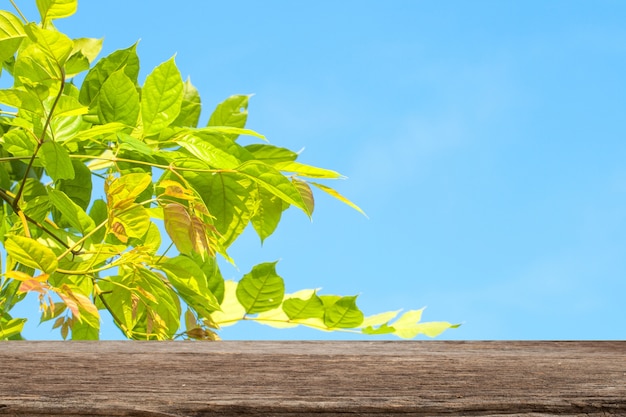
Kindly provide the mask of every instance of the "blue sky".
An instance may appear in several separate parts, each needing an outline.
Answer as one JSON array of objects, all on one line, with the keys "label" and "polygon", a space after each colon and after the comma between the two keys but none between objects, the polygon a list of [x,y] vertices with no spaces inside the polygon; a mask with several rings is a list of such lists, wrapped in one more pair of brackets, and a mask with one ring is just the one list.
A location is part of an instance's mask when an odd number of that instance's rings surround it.
[{"label": "blue sky", "polygon": [[[280,259],[277,271],[285,278],[288,291],[321,287],[325,293],[359,294],[360,305],[367,314],[428,306],[423,319],[464,323],[461,328],[447,331],[439,339],[621,339],[625,338],[626,250],[626,48],[626,3],[619,1],[385,1],[203,1],[99,2],[82,0],[76,15],[57,24],[72,37],[105,37],[103,56],[141,40],[139,50],[144,78],[152,68],[174,55],[184,77],[189,75],[203,97],[205,121],[216,104],[232,94],[255,94],[250,105],[249,127],[266,135],[271,143],[297,150],[305,147],[301,161],[338,170],[349,178],[333,185],[367,212],[369,218],[319,194],[313,222],[294,209],[262,248],[254,233],[246,233],[231,251],[240,271],[224,266],[226,278],[238,278],[256,263]],[[224,339],[307,339],[352,338],[348,335],[301,330],[280,330],[249,323],[224,329]],[[50,338],[47,328],[32,325],[26,334],[29,338]],[[16,1],[34,21],[37,16],[29,1]],[[120,332],[105,327],[102,338],[120,338]]]}]

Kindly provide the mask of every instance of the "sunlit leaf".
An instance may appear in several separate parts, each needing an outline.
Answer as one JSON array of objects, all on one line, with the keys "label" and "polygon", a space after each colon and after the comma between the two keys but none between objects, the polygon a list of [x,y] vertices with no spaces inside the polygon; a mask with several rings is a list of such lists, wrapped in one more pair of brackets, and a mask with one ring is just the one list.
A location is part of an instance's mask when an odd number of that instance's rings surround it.
[{"label": "sunlit leaf", "polygon": [[58,267],[58,263],[55,255],[52,250],[33,239],[21,236],[7,236],[4,245],[7,252],[14,260],[26,266],[37,269],[49,274],[55,271]]},{"label": "sunlit leaf", "polygon": [[286,202],[299,208],[309,215],[308,208],[300,193],[291,181],[269,165],[255,161],[248,161],[237,167],[237,172],[241,173],[254,181],[258,184]]},{"label": "sunlit leaf", "polygon": [[245,308],[246,313],[251,314],[270,310],[277,307],[282,303],[284,295],[284,283],[282,278],[276,274],[275,268],[276,262],[272,263],[264,263],[257,265],[238,282],[236,294],[239,301]]},{"label": "sunlit leaf", "polygon": [[280,171],[291,172],[298,176],[303,177],[319,178],[332,179],[342,178],[341,174],[331,170],[320,168],[308,165],[293,161],[288,162],[279,162],[274,164],[274,167]]},{"label": "sunlit leaf", "polygon": [[79,52],[87,59],[89,63],[93,62],[102,49],[103,39],[87,38],[79,38],[73,40],[74,45],[73,52]]},{"label": "sunlit leaf", "polygon": [[92,327],[98,327],[100,318],[99,313],[97,308],[90,298],[81,293],[77,288],[64,284],[62,287],[57,289],[57,293],[72,312],[73,316],[81,322],[87,322]]},{"label": "sunlit leaf", "polygon": [[92,218],[88,216],[85,212],[79,205],[75,203],[62,191],[52,189],[48,191],[48,197],[53,206],[57,208],[61,214],[62,219],[70,224],[70,226],[81,232],[83,235],[91,231],[95,226]]},{"label": "sunlit leaf", "polygon": [[392,320],[400,313],[400,310],[392,311],[378,314],[371,316],[365,317],[362,323],[361,322],[361,327],[379,326],[390,322]]},{"label": "sunlit leaf", "polygon": [[200,267],[191,258],[184,256],[178,256],[166,260],[157,266],[164,271],[165,271],[169,280],[179,293],[185,302],[204,317],[209,317],[212,312],[220,309],[218,301],[208,288],[206,276]]},{"label": "sunlit leaf", "polygon": [[314,210],[315,205],[313,193],[310,187],[307,182],[300,180],[296,178],[292,178],[292,182],[300,194],[309,214],[312,215]]},{"label": "sunlit leaf", "polygon": [[184,84],[182,101],[179,115],[172,123],[173,126],[190,127],[197,127],[201,111],[201,101],[200,96],[196,88],[191,83],[189,77]]},{"label": "sunlit leaf", "polygon": [[130,173],[114,179],[106,186],[107,199],[110,206],[114,208],[122,209],[131,205],[139,195],[143,193],[152,183],[152,180],[150,174],[144,173]]},{"label": "sunlit leaf", "polygon": [[27,319],[23,318],[5,320],[4,316],[0,316],[0,340],[9,340],[19,336],[22,331]]},{"label": "sunlit leaf", "polygon": [[330,187],[314,182],[310,182],[310,184],[318,188],[339,200],[356,210],[362,214],[367,217],[367,216],[363,210],[355,204],[340,194],[335,190]]},{"label": "sunlit leaf", "polygon": [[166,231],[180,252],[184,254],[189,254],[194,250],[193,236],[190,232],[192,225],[191,217],[187,209],[182,205],[178,203],[170,203],[163,206],[164,224]]},{"label": "sunlit leaf", "polygon": [[173,57],[171,59],[157,66],[147,77],[142,91],[141,108],[141,114],[145,135],[149,136],[159,132],[173,122],[179,115],[183,98],[183,82]]},{"label": "sunlit leaf", "polygon": [[279,163],[283,163],[295,161],[298,155],[297,153],[285,148],[277,147],[273,145],[265,144],[251,144],[244,147],[254,155],[254,159],[259,160],[267,164],[272,165]]},{"label": "sunlit leaf", "polygon": [[36,0],[37,7],[41,16],[42,22],[49,20],[68,17],[74,14],[77,9],[77,0]]},{"label": "sunlit leaf", "polygon": [[[208,126],[227,126],[239,128],[245,127],[248,113],[247,109],[248,105],[248,101],[251,96],[247,95],[233,95],[225,100],[216,107],[211,116],[208,123]],[[229,137],[234,140],[239,135],[236,133],[232,133]]]},{"label": "sunlit leaf", "polygon": [[194,156],[210,165],[212,167],[220,169],[229,169],[237,167],[242,161],[251,159],[251,155],[247,154],[246,150],[224,136],[219,136],[203,134],[187,134],[176,138],[177,143],[189,151]]},{"label": "sunlit leaf", "polygon": [[49,176],[54,180],[69,180],[74,179],[75,175],[74,168],[68,152],[60,143],[48,141],[41,146],[40,153],[41,161]]},{"label": "sunlit leaf", "polygon": [[139,60],[136,53],[136,44],[126,49],[116,51],[99,61],[86,75],[80,90],[79,98],[81,103],[90,106],[99,93],[104,82],[108,79],[110,75],[119,70],[123,71],[133,84],[136,83],[139,71]]},{"label": "sunlit leaf", "polygon": [[241,234],[247,225],[251,215],[249,207],[246,203],[250,193],[248,180],[240,176],[230,174],[200,175],[192,173],[183,173],[184,177],[202,198],[210,214],[214,217],[213,226],[218,231],[221,244],[227,248]]},{"label": "sunlit leaf", "polygon": [[434,337],[440,334],[444,331],[459,326],[446,322],[429,322],[419,323],[424,309],[407,311],[395,321],[389,324],[394,330],[393,334],[399,337],[407,339],[415,338],[418,334],[423,334],[430,337]]},{"label": "sunlit leaf", "polygon": [[98,95],[98,102],[97,109],[99,118],[101,123],[110,123],[117,122],[131,126],[136,123],[140,112],[139,95],[134,84],[128,76],[123,68],[112,73],[103,83]]},{"label": "sunlit leaf", "polygon": [[275,231],[280,221],[283,210],[283,201],[279,198],[264,188],[259,187],[257,193],[258,200],[254,214],[251,219],[251,222],[261,241],[261,243]]},{"label": "sunlit leaf", "polygon": [[235,324],[246,316],[246,310],[238,300],[237,293],[238,284],[230,279],[224,282],[225,288],[223,303],[220,304],[221,310],[212,313],[211,317],[214,322],[221,327],[226,327]]},{"label": "sunlit leaf", "polygon": [[356,305],[356,296],[346,296],[339,299],[329,307],[326,308],[324,320],[325,324],[330,328],[354,328],[359,327],[362,323],[364,318],[363,314]]},{"label": "sunlit leaf", "polygon": [[22,156],[27,157],[33,154],[37,144],[35,139],[25,131],[21,129],[13,129],[2,136],[3,144],[3,148],[14,156]]},{"label": "sunlit leaf", "polygon": [[22,23],[19,18],[9,12],[4,10],[0,10],[0,62],[4,62],[14,55],[21,43],[22,39],[26,37]]},{"label": "sunlit leaf", "polygon": [[121,132],[117,132],[117,135],[120,146],[120,149],[126,149],[138,152],[144,155],[148,156],[152,155],[156,152],[152,147],[141,141],[125,133]]},{"label": "sunlit leaf", "polygon": [[123,234],[128,237],[137,238],[142,238],[149,230],[151,223],[149,214],[145,207],[138,204],[132,206],[115,212],[112,223],[120,225],[123,227]]},{"label": "sunlit leaf", "polygon": [[282,307],[285,312],[290,319],[323,318],[325,313],[324,305],[321,299],[314,292],[308,299],[294,298],[290,298],[285,300]]},{"label": "sunlit leaf", "polygon": [[81,162],[76,160],[72,160],[72,166],[75,174],[73,179],[63,179],[58,182],[58,190],[63,192],[75,203],[85,211],[90,204],[93,185],[92,184],[91,171]]},{"label": "sunlit leaf", "polygon": [[72,326],[72,340],[99,340],[99,335],[100,331],[99,326],[100,323],[98,321],[97,326],[92,325],[96,323],[90,323],[85,320],[83,321],[75,321]]},{"label": "sunlit leaf", "polygon": [[13,279],[20,281],[28,281],[32,280],[40,282],[45,282],[48,278],[49,275],[44,273],[36,277],[31,277],[33,276],[21,271],[15,270],[13,271],[7,271],[4,275],[5,277]]},{"label": "sunlit leaf", "polygon": [[44,29],[33,23],[30,23],[24,26],[25,31],[32,40],[60,67],[64,65],[70,54],[73,48],[73,43],[71,39],[62,33],[58,31],[50,29]]}]

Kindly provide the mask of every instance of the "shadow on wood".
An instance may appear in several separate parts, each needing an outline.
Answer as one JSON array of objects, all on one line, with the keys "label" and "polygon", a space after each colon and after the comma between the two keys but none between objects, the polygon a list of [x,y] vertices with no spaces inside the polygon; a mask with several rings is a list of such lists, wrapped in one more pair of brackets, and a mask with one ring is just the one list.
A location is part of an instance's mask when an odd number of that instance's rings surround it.
[{"label": "shadow on wood", "polygon": [[416,342],[6,342],[0,343],[0,415],[115,416],[229,416],[252,415],[277,416],[444,416],[589,416],[626,415],[626,342],[454,342],[420,341]]}]

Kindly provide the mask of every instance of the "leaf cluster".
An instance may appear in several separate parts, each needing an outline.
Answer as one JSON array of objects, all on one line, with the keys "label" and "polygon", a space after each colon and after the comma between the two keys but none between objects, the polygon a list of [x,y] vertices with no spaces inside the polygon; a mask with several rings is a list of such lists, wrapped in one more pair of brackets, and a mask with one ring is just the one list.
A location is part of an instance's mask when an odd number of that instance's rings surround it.
[{"label": "leaf cluster", "polygon": [[[275,262],[257,265],[237,282],[223,280],[216,256],[232,261],[227,250],[250,224],[262,241],[274,233],[285,210],[293,206],[311,217],[315,207],[313,189],[326,192],[361,212],[358,207],[321,181],[342,178],[338,172],[301,163],[297,152],[269,144],[264,136],[246,127],[250,95],[233,95],[217,105],[205,126],[199,126],[202,99],[189,79],[184,82],[173,57],[154,68],[141,84],[139,80],[140,64],[136,44],[97,60],[103,41],[90,38],[71,39],[56,29],[54,20],[71,16],[77,9],[77,0],[37,0],[41,23],[28,22],[20,12],[0,11],[0,46],[1,76],[11,78],[13,87],[0,90],[0,236],[5,253],[0,286],[0,339],[19,339],[26,319],[12,317],[9,311],[29,293],[38,294],[43,321],[52,320],[64,338],[98,339],[101,310],[107,310],[126,338],[162,340],[176,338],[215,340],[219,328],[245,319],[280,327],[303,325],[326,330],[347,330],[373,334],[392,334],[410,338],[422,333],[433,336],[452,326],[448,323],[419,323],[421,310],[407,312],[395,320],[397,311],[366,318],[356,305],[356,298],[316,294],[312,289],[285,296],[284,280],[275,272]],[[240,136],[249,136],[251,144],[243,145]]]}]

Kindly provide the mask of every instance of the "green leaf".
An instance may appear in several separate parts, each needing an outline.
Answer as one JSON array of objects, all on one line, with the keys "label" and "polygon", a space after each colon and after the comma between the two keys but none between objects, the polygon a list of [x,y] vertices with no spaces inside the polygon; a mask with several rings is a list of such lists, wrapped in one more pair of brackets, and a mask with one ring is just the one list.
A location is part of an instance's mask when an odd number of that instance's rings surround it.
[{"label": "green leaf", "polygon": [[219,233],[221,244],[226,248],[231,245],[247,226],[251,215],[250,209],[246,203],[250,196],[251,190],[247,179],[233,174],[217,173],[213,175],[200,175],[187,171],[182,174],[188,182],[202,198],[208,210],[214,218],[213,225]]},{"label": "green leaf", "polygon": [[216,134],[225,136],[234,142],[233,136],[244,135],[256,137],[265,141],[267,140],[265,136],[253,130],[236,127],[224,126],[207,126],[209,127],[200,128],[196,129],[195,132],[204,133],[215,135]]},{"label": "green leaf", "polygon": [[152,183],[152,179],[149,173],[130,173],[121,176],[115,179],[108,184],[105,184],[105,189],[108,203],[112,208],[122,209],[131,205],[139,195],[143,193]]},{"label": "green leaf", "polygon": [[63,192],[51,188],[48,192],[48,196],[52,204],[61,214],[62,219],[68,223],[72,227],[79,231],[84,235],[91,231],[95,226],[93,219],[87,215],[87,214],[80,206],[75,203]]},{"label": "green leaf", "polygon": [[49,199],[47,195],[42,195],[32,198],[28,199],[23,207],[23,211],[31,218],[39,222],[44,222],[45,218],[48,217],[50,209],[50,203]]},{"label": "green leaf", "polygon": [[335,190],[330,187],[314,182],[310,182],[310,184],[318,188],[351,207],[367,217],[367,216],[363,210],[355,204],[340,194]]},{"label": "green leaf", "polygon": [[91,172],[85,165],[85,164],[77,160],[72,160],[72,166],[75,174],[73,179],[63,179],[58,182],[57,188],[64,193],[83,210],[86,210],[91,201],[92,189],[93,188],[92,181]]},{"label": "green leaf", "polygon": [[138,152],[143,155],[150,156],[155,154],[155,150],[144,142],[141,141],[127,134],[122,132],[118,132],[117,134],[119,145],[120,143],[120,149],[126,149]]},{"label": "green leaf", "polygon": [[286,202],[295,206],[303,210],[309,217],[311,214],[299,191],[292,182],[278,171],[270,166],[258,161],[248,161],[237,167],[237,172],[241,173],[254,181],[262,187]]},{"label": "green leaf", "polygon": [[311,189],[307,182],[293,178],[292,177],[292,182],[297,190],[298,190],[305,204],[307,209],[307,214],[308,212],[310,216],[313,213],[315,205],[314,201],[314,197]]},{"label": "green leaf", "polygon": [[356,303],[356,296],[346,296],[340,298],[334,303],[326,308],[324,323],[330,328],[354,328],[359,327],[362,323],[364,318],[363,314],[357,306]]},{"label": "green leaf", "polygon": [[208,289],[206,277],[202,269],[191,258],[181,255],[179,255],[159,264],[158,268],[162,269],[166,273],[169,280],[176,289],[186,303],[203,317],[208,318],[212,312],[220,309],[219,302],[213,293]]},{"label": "green leaf", "polygon": [[[119,211],[115,210],[112,225],[119,228],[120,224],[123,228],[123,232],[119,232],[118,238],[122,236],[141,239],[148,231],[151,224],[149,213],[145,207],[139,204],[135,204]],[[119,239],[125,243],[123,239]]]},{"label": "green leaf", "polygon": [[90,63],[87,57],[86,57],[79,51],[72,53],[65,64],[66,78],[70,78],[86,70],[90,69]]},{"label": "green leaf", "polygon": [[184,85],[179,71],[174,61],[174,57],[158,66],[153,71],[146,79],[142,92],[141,107],[141,113],[145,136],[149,136],[158,133],[163,129],[171,124],[179,115],[183,98],[183,91]]},{"label": "green leaf", "polygon": [[37,145],[36,140],[22,129],[13,129],[2,136],[2,144],[3,148],[14,156],[27,157],[32,156]]},{"label": "green leaf", "polygon": [[11,340],[16,338],[16,336],[19,336],[22,331],[27,319],[23,318],[14,319],[10,319],[6,320],[4,316],[0,316],[0,340]]},{"label": "green leaf", "polygon": [[4,62],[13,56],[18,49],[22,41],[26,36],[22,23],[19,18],[9,12],[4,10],[0,10],[0,62]]},{"label": "green leaf", "polygon": [[72,140],[76,134],[82,129],[87,128],[86,124],[81,116],[87,113],[88,108],[80,104],[76,98],[64,95],[59,98],[50,126],[52,132],[52,136],[56,142],[61,142],[65,143]]},{"label": "green leaf", "polygon": [[120,275],[112,277],[99,281],[102,296],[106,302],[106,306],[122,323],[117,323],[128,338],[138,339],[157,339],[162,340],[172,338],[179,327],[181,310],[178,298],[171,288],[165,284],[166,278],[145,268],[125,268],[120,269]]},{"label": "green leaf", "polygon": [[236,144],[228,139],[223,137],[221,138],[208,135],[199,135],[187,134],[176,139],[176,142],[197,158],[203,161],[214,168],[221,169],[231,169],[240,165],[242,161],[236,157]]},{"label": "green leaf", "polygon": [[[233,95],[225,100],[216,107],[210,118],[207,126],[227,126],[239,128],[245,127],[248,114],[248,101],[251,95]],[[232,140],[236,140],[238,134],[234,133],[229,136]]]},{"label": "green leaf", "polygon": [[276,274],[275,268],[276,262],[271,263],[263,263],[256,266],[238,282],[236,294],[237,298],[248,314],[258,313],[270,310],[277,307],[282,303],[284,295],[284,283],[282,278]]},{"label": "green leaf", "polygon": [[184,84],[183,95],[180,112],[178,116],[172,124],[173,126],[188,127],[197,127],[201,111],[201,101],[200,96],[196,88],[191,83],[189,77]]},{"label": "green leaf", "polygon": [[29,37],[40,47],[42,51],[48,55],[59,68],[63,67],[73,49],[73,43],[71,39],[62,33],[56,30],[46,29],[41,28],[33,23],[28,23],[24,28]]},{"label": "green leaf", "polygon": [[73,40],[74,44],[73,52],[79,52],[87,59],[89,63],[93,62],[102,49],[103,39],[87,38],[79,38]]},{"label": "green leaf", "polygon": [[323,318],[325,313],[324,304],[318,295],[314,292],[309,299],[292,298],[286,299],[283,303],[282,308],[287,315],[292,320],[298,319],[319,318]]},{"label": "green leaf", "polygon": [[7,236],[4,243],[6,252],[16,261],[24,265],[41,271],[49,274],[55,271],[58,267],[58,263],[55,255],[52,250],[45,246],[35,240],[21,236]]},{"label": "green leaf", "polygon": [[75,178],[75,173],[73,165],[68,152],[62,145],[56,142],[48,141],[41,146],[40,153],[40,159],[47,173],[54,181],[61,180],[70,180]]},{"label": "green leaf", "polygon": [[261,241],[261,243],[275,231],[281,219],[283,208],[283,201],[264,188],[258,187],[257,205],[254,214],[250,220]]},{"label": "green leaf", "polygon": [[99,340],[99,332],[100,334],[99,325],[99,321],[97,326],[93,326],[92,323],[85,321],[82,322],[78,321],[74,321],[72,328],[72,340]]},{"label": "green leaf", "polygon": [[203,260],[198,256],[193,256],[194,260],[201,268],[207,279],[207,286],[210,291],[216,298],[220,304],[223,302],[225,294],[225,287],[224,280],[219,269],[217,259],[214,257],[207,257]]},{"label": "green leaf", "polygon": [[135,85],[136,84],[139,71],[139,59],[136,53],[136,44],[126,49],[116,51],[99,61],[86,75],[80,90],[79,101],[85,105],[91,105],[98,95],[103,84],[111,74],[121,69]]},{"label": "green leaf", "polygon": [[54,96],[60,87],[62,76],[62,65],[52,56],[50,52],[45,50],[43,45],[41,45],[35,41],[20,49],[14,65],[13,72],[18,75],[16,79],[16,84],[26,88],[41,99]]},{"label": "green leaf", "polygon": [[99,119],[102,124],[107,123],[118,122],[130,126],[135,126],[140,112],[139,95],[132,80],[126,74],[124,70],[119,70],[112,73],[103,84],[99,92],[97,109]]},{"label": "green leaf", "polygon": [[280,171],[291,172],[299,176],[304,177],[316,178],[335,179],[342,178],[341,174],[331,170],[316,167],[292,161],[286,162],[279,162],[274,164],[273,166]]},{"label": "green leaf", "polygon": [[295,161],[299,154],[288,149],[266,144],[250,144],[245,146],[246,149],[254,155],[254,159],[262,161],[269,165],[273,165],[277,163],[282,163]]},{"label": "green leaf", "polygon": [[43,23],[49,20],[68,17],[74,14],[77,9],[77,0],[35,0]]}]

